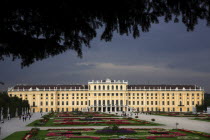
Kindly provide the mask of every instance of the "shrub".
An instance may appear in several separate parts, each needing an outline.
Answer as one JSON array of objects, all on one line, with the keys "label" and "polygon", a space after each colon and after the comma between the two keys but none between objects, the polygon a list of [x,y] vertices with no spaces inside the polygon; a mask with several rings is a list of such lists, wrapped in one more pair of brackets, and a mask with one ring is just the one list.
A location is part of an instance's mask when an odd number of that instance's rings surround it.
[{"label": "shrub", "polygon": [[154,122],[156,120],[153,118],[150,120]]}]

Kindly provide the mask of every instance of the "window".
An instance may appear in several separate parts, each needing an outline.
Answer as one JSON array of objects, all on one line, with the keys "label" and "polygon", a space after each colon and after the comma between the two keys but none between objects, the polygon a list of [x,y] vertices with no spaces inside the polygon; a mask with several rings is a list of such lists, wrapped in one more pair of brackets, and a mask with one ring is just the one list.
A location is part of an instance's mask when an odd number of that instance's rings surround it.
[{"label": "window", "polygon": [[194,93],[192,93],[192,96],[194,96]]},{"label": "window", "polygon": [[40,103],[40,106],[44,105],[43,104],[42,100]]},{"label": "window", "polygon": [[107,90],[109,90],[109,86],[107,86]]},{"label": "window", "polygon": [[175,105],[175,103],[176,102],[172,101],[172,105]]},{"label": "window", "polygon": [[96,96],[96,93],[94,93],[94,96]]},{"label": "window", "polygon": [[81,101],[81,105],[83,105],[83,101]]},{"label": "window", "polygon": [[187,93],[187,96],[189,96],[189,93]]},{"label": "window", "polygon": [[157,101],[155,101],[155,105],[157,105]]},{"label": "window", "polygon": [[72,105],[74,105],[74,101],[72,101]]},{"label": "window", "polygon": [[120,86],[120,90],[123,90],[122,86]]},{"label": "window", "polygon": [[116,90],[118,90],[118,86],[116,86]]},{"label": "window", "polygon": [[64,105],[64,101],[62,101],[62,105]]},{"label": "window", "polygon": [[33,106],[35,106],[35,102],[33,102]]},{"label": "window", "polygon": [[105,93],[103,93],[103,96],[105,96]]},{"label": "window", "polygon": [[180,95],[181,96],[182,96],[181,92]]},{"label": "window", "polygon": [[123,93],[120,93],[120,96],[123,96]]},{"label": "window", "polygon": [[65,95],[68,96],[68,94]]},{"label": "window", "polygon": [[71,95],[74,96],[74,94]]},{"label": "window", "polygon": [[94,86],[94,90],[96,90],[96,86]]},{"label": "window", "polygon": [[103,90],[105,90],[105,86],[103,86]]},{"label": "window", "polygon": [[133,105],[135,105],[135,101],[133,101]]},{"label": "window", "polygon": [[151,101],[151,105],[153,105],[153,101]]},{"label": "window", "polygon": [[57,95],[60,96],[60,94]]},{"label": "window", "polygon": [[199,96],[199,93],[197,93],[197,96]]},{"label": "window", "polygon": [[48,94],[45,95],[48,96]]},{"label": "window", "polygon": [[116,96],[118,96],[118,93],[116,93]]},{"label": "window", "polygon": [[164,93],[162,93],[162,96],[164,96]]},{"label": "window", "polygon": [[51,101],[51,106],[53,106],[53,101]]},{"label": "window", "polygon": [[114,90],[114,86],[112,86],[112,90]]},{"label": "window", "polygon": [[109,92],[108,94],[107,92],[107,96],[110,96]]},{"label": "window", "polygon": [[57,105],[60,105],[60,102],[58,100]]},{"label": "window", "polygon": [[189,105],[189,101],[187,101],[187,105]]},{"label": "window", "polygon": [[169,93],[167,93],[167,96],[169,96]]},{"label": "window", "polygon": [[100,92],[98,95],[99,96],[101,96]]},{"label": "window", "polygon": [[171,102],[167,101],[167,105],[170,105],[170,103]]},{"label": "window", "polygon": [[162,101],[162,105],[164,105],[164,101]]},{"label": "window", "polygon": [[77,101],[77,105],[79,105],[79,101]]},{"label": "window", "polygon": [[112,93],[112,96],[114,96],[114,93]]},{"label": "window", "polygon": [[46,101],[46,106],[48,106],[48,101]]},{"label": "window", "polygon": [[101,86],[99,84],[98,89],[101,90]]}]

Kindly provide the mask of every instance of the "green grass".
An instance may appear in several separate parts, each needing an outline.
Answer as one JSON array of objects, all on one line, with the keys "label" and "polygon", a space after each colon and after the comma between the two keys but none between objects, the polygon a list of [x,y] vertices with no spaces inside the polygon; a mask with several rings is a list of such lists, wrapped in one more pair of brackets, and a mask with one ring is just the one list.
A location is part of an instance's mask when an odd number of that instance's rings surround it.
[{"label": "green grass", "polygon": [[[119,138],[119,136],[126,136],[126,138],[135,138],[146,139],[147,136],[152,135],[146,130],[136,130],[137,134],[125,135],[119,134],[121,135],[107,135],[95,134],[95,133],[94,129],[93,131],[89,131],[87,132],[83,131],[82,134],[84,136],[93,136],[100,137],[101,140],[106,140],[110,138]],[[209,140],[209,138],[208,138],[194,134],[173,129],[169,131],[175,132],[179,132],[187,134],[187,136],[184,136],[172,138],[158,138],[155,140],[172,140],[185,139],[192,140],[196,138],[200,140]],[[21,140],[28,131],[20,131],[12,134],[3,140]],[[50,131],[47,130],[40,130],[38,133],[37,137],[41,140],[44,140],[46,138],[46,134]],[[92,140],[89,138],[72,138],[69,140]],[[51,137],[51,140],[56,139],[56,137]],[[51,131],[53,130],[49,130]],[[50,138],[49,136],[48,138]]]},{"label": "green grass", "polygon": [[191,120],[196,120],[203,121],[210,122],[210,120],[198,118],[195,118]]},{"label": "green grass", "polygon": [[7,137],[2,140],[22,140],[22,139],[28,131],[17,131],[19,132],[15,132]]},{"label": "green grass", "polygon": [[[113,124],[94,123],[94,120],[91,124],[85,125],[61,125],[63,124],[59,125],[55,125],[54,120],[56,119],[51,119],[44,125],[40,125],[37,127],[49,127],[47,126],[56,127],[62,127],[77,126],[112,126]],[[148,124],[136,124],[134,123],[138,123],[138,122],[134,120],[132,120],[128,121],[134,124],[123,124],[118,126],[161,126],[164,124],[160,124],[152,122],[151,122]],[[35,121],[27,125],[28,126],[36,126],[35,123],[40,121],[38,120]]]}]

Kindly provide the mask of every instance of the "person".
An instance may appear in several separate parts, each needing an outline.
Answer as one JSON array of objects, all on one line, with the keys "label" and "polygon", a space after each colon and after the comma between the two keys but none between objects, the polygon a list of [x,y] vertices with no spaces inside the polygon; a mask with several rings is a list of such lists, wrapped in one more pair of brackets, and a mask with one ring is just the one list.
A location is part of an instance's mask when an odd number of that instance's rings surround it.
[{"label": "person", "polygon": [[24,114],[22,117],[24,123],[25,118]]},{"label": "person", "polygon": [[21,120],[21,115],[19,115],[19,120]]}]

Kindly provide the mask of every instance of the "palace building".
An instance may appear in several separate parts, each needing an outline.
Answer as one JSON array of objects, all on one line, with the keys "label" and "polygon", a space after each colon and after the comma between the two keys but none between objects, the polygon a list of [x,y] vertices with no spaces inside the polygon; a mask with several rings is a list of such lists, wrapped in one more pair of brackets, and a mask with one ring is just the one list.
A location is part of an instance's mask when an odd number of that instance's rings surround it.
[{"label": "palace building", "polygon": [[13,87],[8,89],[8,94],[11,96],[16,96],[24,100],[28,100],[30,105],[33,112],[48,112],[50,111],[65,112],[77,110],[84,111],[99,111],[103,112],[130,111],[155,111],[178,112],[188,112],[193,111],[193,108],[195,108],[196,104],[202,104],[204,97],[204,89],[200,87],[193,85],[129,85],[127,81],[113,80],[108,79],[104,80],[89,81],[87,85],[17,85]]}]

